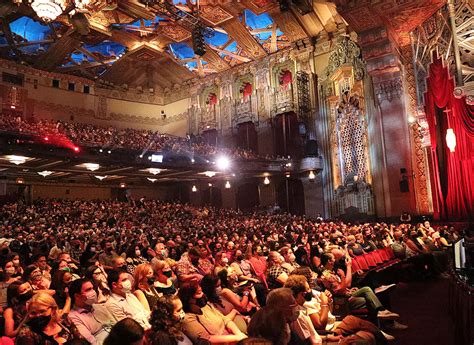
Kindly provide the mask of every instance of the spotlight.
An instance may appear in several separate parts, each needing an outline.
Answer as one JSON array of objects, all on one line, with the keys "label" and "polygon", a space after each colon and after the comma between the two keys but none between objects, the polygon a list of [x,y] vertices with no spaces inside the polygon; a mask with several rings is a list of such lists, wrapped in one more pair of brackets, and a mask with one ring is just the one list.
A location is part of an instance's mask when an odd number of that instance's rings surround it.
[{"label": "spotlight", "polygon": [[108,150],[108,154],[111,154],[113,152],[110,150]]},{"label": "spotlight", "polygon": [[126,183],[120,183],[120,188],[126,188]]},{"label": "spotlight", "polygon": [[143,158],[143,157],[142,153],[139,157],[139,158]]},{"label": "spotlight", "polygon": [[102,153],[103,151],[103,149],[99,149],[99,152]]},{"label": "spotlight", "polygon": [[22,178],[17,178],[16,181],[17,184],[24,184],[24,179]]},{"label": "spotlight", "polygon": [[80,152],[80,148],[76,146],[76,148],[75,146],[73,150],[77,153]]},{"label": "spotlight", "polygon": [[222,157],[218,157],[216,161],[216,165],[219,170],[227,170],[230,166],[230,161],[227,157],[221,156]]},{"label": "spotlight", "polygon": [[44,137],[44,141],[49,141],[49,137],[45,136],[47,137]]}]

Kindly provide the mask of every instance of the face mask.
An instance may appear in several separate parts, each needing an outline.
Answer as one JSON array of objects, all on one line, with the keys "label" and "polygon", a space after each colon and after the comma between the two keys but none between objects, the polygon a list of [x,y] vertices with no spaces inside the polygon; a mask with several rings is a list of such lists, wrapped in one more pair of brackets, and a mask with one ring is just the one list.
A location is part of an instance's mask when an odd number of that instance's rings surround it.
[{"label": "face mask", "polygon": [[136,250],[135,253],[135,254],[137,257],[141,256],[141,251],[140,250]]},{"label": "face mask", "polygon": [[21,262],[17,259],[18,260],[14,260],[11,262],[15,265],[14,266],[18,267],[20,263]]},{"label": "face mask", "polygon": [[240,255],[236,257],[237,261],[242,261],[244,259],[244,255]]},{"label": "face mask", "polygon": [[132,288],[131,285],[130,279],[129,281],[128,279],[122,282],[122,289],[121,289],[123,293],[130,293]]},{"label": "face mask", "polygon": [[195,304],[200,308],[203,308],[207,303],[207,299],[205,295],[203,295],[203,296],[197,299],[196,300]]},{"label": "face mask", "polygon": [[290,263],[291,262],[294,262],[296,258],[294,254],[291,254],[289,258]]},{"label": "face mask", "polygon": [[312,292],[305,292],[304,297],[305,301],[311,301],[313,297],[312,294]]},{"label": "face mask", "polygon": [[97,293],[93,290],[91,290],[85,295],[86,299],[84,302],[86,304],[90,306],[96,303],[97,303],[98,299]]},{"label": "face mask", "polygon": [[51,320],[51,315],[47,315],[49,316],[40,316],[30,319],[27,323],[27,324],[31,329],[33,331],[36,333],[41,333]]},{"label": "face mask", "polygon": [[183,311],[181,311],[178,316],[178,320],[181,322],[183,322],[185,318],[185,312]]},{"label": "face mask", "polygon": [[149,285],[153,285],[154,283],[154,278],[149,278],[148,277],[147,282]]},{"label": "face mask", "polygon": [[224,259],[223,257],[221,261],[223,262],[221,263],[228,264],[229,261],[227,257],[224,257]]},{"label": "face mask", "polygon": [[9,267],[5,269],[5,272],[10,275],[14,274],[15,272],[15,268],[13,267]]},{"label": "face mask", "polygon": [[164,271],[162,272],[164,276],[168,277],[168,278],[172,277],[172,272],[171,270],[169,271]]},{"label": "face mask", "polygon": [[168,254],[167,250],[161,250],[160,253],[163,258],[167,258],[168,256]]},{"label": "face mask", "polygon": [[193,258],[192,260],[191,258],[191,263],[195,266],[197,266],[199,263],[199,258]]},{"label": "face mask", "polygon": [[33,290],[28,290],[28,291],[23,293],[18,296],[18,300],[24,302],[30,300],[34,293],[33,294]]}]

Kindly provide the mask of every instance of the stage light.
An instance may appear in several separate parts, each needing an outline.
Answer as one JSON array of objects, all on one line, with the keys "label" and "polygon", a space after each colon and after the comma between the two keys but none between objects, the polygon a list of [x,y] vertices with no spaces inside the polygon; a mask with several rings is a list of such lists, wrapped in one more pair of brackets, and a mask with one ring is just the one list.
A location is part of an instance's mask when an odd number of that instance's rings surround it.
[{"label": "stage light", "polygon": [[316,177],[313,171],[310,171],[309,176],[308,175],[309,180],[315,180],[315,176]]},{"label": "stage light", "polygon": [[44,170],[46,171],[36,172],[40,175],[44,177],[46,177],[54,173],[51,171]]},{"label": "stage light", "polygon": [[7,160],[11,163],[17,165],[24,164],[28,159],[28,157],[22,156],[13,155],[10,155],[6,156]]},{"label": "stage light", "polygon": [[195,54],[201,56],[205,55],[206,51],[206,47],[205,45],[203,33],[203,29],[202,28],[198,26],[192,32],[192,36],[193,50]]},{"label": "stage light", "polygon": [[197,192],[197,188],[194,184],[192,187],[192,192]]},{"label": "stage light", "polygon": [[139,157],[140,158],[142,159],[143,157],[142,153]]},{"label": "stage light", "polygon": [[268,177],[265,177],[264,182],[265,185],[269,185],[270,183],[270,181]]},{"label": "stage light", "polygon": [[231,187],[231,185],[229,181],[226,181],[225,187],[226,189],[230,189]]},{"label": "stage light", "polygon": [[108,150],[108,154],[111,154],[113,152],[110,150]]},{"label": "stage light", "polygon": [[103,149],[99,149],[99,152],[102,153],[103,151]]},{"label": "stage light", "polygon": [[80,148],[76,146],[76,148],[75,146],[73,150],[76,152],[80,152]]},{"label": "stage light", "polygon": [[216,165],[219,170],[227,170],[230,166],[230,160],[226,157],[224,156],[220,156],[222,157],[218,157],[216,161]]}]

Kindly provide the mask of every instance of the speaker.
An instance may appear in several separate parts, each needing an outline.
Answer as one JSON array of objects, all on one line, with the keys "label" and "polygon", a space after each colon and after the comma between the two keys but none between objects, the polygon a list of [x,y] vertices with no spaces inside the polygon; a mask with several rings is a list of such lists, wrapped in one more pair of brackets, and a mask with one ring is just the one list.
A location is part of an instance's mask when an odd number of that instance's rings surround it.
[{"label": "speaker", "polygon": [[203,33],[203,29],[201,27],[197,27],[192,31],[192,35],[193,49],[195,54],[201,56],[205,55],[206,51],[206,47],[205,45]]},{"label": "speaker", "polygon": [[289,0],[279,0],[280,11],[283,12],[285,12],[289,10],[290,6]]}]

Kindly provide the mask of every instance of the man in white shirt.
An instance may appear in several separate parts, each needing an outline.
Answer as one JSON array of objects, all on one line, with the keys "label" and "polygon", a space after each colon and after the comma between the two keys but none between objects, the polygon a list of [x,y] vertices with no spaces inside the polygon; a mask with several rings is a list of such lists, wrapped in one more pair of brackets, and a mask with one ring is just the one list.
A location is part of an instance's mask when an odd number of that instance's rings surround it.
[{"label": "man in white shirt", "polygon": [[107,303],[107,307],[114,318],[116,322],[128,317],[132,318],[136,321],[146,330],[151,328],[148,318],[150,313],[148,312],[132,292],[132,285],[127,272],[119,270],[112,270],[108,272],[108,277],[107,279],[109,287],[112,293]]},{"label": "man in white shirt", "polygon": [[105,308],[101,308],[97,303],[97,294],[91,281],[84,279],[77,279],[71,283],[69,291],[71,297],[72,309],[67,317],[71,320],[82,336],[92,345],[102,345],[105,339],[108,335],[113,324],[115,324],[115,319],[109,314]]}]

